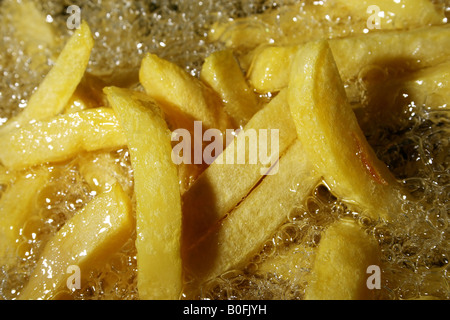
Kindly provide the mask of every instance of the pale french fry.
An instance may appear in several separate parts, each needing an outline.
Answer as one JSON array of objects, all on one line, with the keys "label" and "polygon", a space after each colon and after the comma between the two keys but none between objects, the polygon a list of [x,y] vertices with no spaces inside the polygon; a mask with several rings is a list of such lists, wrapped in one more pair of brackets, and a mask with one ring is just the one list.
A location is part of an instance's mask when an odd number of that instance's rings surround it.
[{"label": "pale french fry", "polygon": [[40,191],[44,188],[50,177],[49,171],[44,168],[32,171],[20,173],[1,196],[0,201],[0,265],[5,266],[10,266],[18,256],[17,249],[20,243],[21,231],[26,221],[35,213],[36,207],[36,198]]},{"label": "pale french fry", "polygon": [[234,121],[235,127],[244,126],[259,109],[258,99],[245,80],[243,73],[232,51],[230,50],[224,50],[215,52],[205,59],[201,72],[201,79],[215,90],[219,94],[223,101],[225,110]]},{"label": "pale french fry", "polygon": [[[283,91],[266,106],[252,117],[243,130],[231,144],[224,151],[197,179],[187,192],[183,194],[183,245],[189,247],[211,227],[220,220],[238,204],[252,189],[270,168],[270,163],[263,164],[259,161],[253,164],[249,161],[251,141],[245,142],[245,133],[253,130],[257,132],[261,129],[266,130],[279,130],[279,136],[278,141],[270,141],[267,148],[271,154],[274,143],[278,143],[278,154],[282,155],[296,139],[295,125],[290,115],[286,91]],[[239,164],[236,158],[238,154],[246,154],[245,162]]]},{"label": "pale french fry", "polygon": [[55,64],[29,100],[26,108],[15,117],[9,120],[0,130],[0,134],[4,134],[12,129],[20,127],[29,124],[30,122],[44,120],[52,117],[62,112],[75,91],[79,83],[85,72],[94,43],[91,32],[87,23],[83,22],[81,26],[69,40],[60,54]]},{"label": "pale french fry", "polygon": [[287,219],[288,214],[293,210],[303,205],[303,202],[320,180],[320,176],[314,171],[313,166],[306,157],[302,144],[297,140],[288,150],[285,155],[281,157],[277,174],[265,177],[261,182],[228,216],[218,223],[194,246],[189,250],[183,253],[185,266],[188,277],[192,277],[193,281],[200,283],[216,277],[229,269],[238,268],[260,250],[262,245]]},{"label": "pale french fry", "polygon": [[131,236],[134,229],[131,201],[118,184],[115,184],[109,192],[98,195],[68,221],[49,241],[46,245],[35,269],[27,285],[20,294],[19,299],[24,300],[48,300],[58,298],[58,293],[67,286],[68,279],[71,274],[69,267],[74,266],[79,267],[82,282],[89,276],[89,272],[105,263],[109,257],[120,249]]},{"label": "pale french fry", "polygon": [[[368,1],[350,0],[334,0],[318,5],[314,3],[302,2],[293,5],[283,6],[274,10],[269,10],[265,13],[214,24],[208,35],[210,41],[224,43],[226,47],[243,51],[262,45],[276,44],[278,45],[297,44],[315,40],[336,38],[368,32],[368,20],[374,13],[380,24],[369,31],[374,32],[378,27],[382,30],[403,29],[410,29],[430,25],[444,24],[445,13],[428,0],[372,0]],[[371,8],[377,8],[380,12],[374,12]],[[338,24],[339,20],[347,22]]]},{"label": "pale french fry", "polygon": [[139,75],[141,83],[148,95],[155,99],[161,107],[174,127],[178,127],[190,129],[193,125],[193,121],[202,121],[203,127],[218,129],[224,132],[228,128],[232,128],[230,119],[224,110],[220,99],[217,94],[210,88],[178,66],[153,54],[148,54],[142,61],[141,67]]},{"label": "pale french fry", "polygon": [[50,120],[37,122],[28,125],[11,131],[3,135],[0,141],[0,160],[6,168],[21,169],[48,162],[64,161],[83,151],[92,151],[106,149],[117,149],[126,145],[126,138],[113,110],[109,108],[96,108],[58,116]]},{"label": "pale french fry", "polygon": [[[447,40],[450,35],[450,26],[433,26],[407,31],[393,31],[379,32],[339,39],[330,39],[329,44],[334,56],[341,77],[344,82],[355,80],[364,67],[371,66],[388,67],[409,70],[417,70],[421,68],[429,67],[446,61],[450,56],[450,45]],[[289,79],[289,72],[277,72],[281,70],[288,70],[295,56],[295,49],[291,46],[272,47],[272,46],[258,51],[254,58],[248,76],[250,84],[259,92],[264,93],[280,90],[288,85]],[[297,47],[305,46],[304,43]]]},{"label": "pale french fry", "polygon": [[294,122],[296,126],[299,140],[303,142],[305,150],[310,160],[321,173],[333,192],[343,199],[354,202],[363,209],[367,210],[366,214],[374,219],[390,219],[400,212],[400,186],[384,163],[378,159],[366,139],[348,102],[344,88],[328,42],[321,41],[310,43],[300,48],[293,62],[288,94],[288,100]]},{"label": "pale french fry", "polygon": [[182,216],[181,211],[181,199],[176,165],[171,160],[171,133],[162,117],[161,112],[154,102],[149,99],[144,103],[129,91],[113,87],[104,88],[108,100],[117,114],[126,133],[134,175],[134,186],[136,202],[136,216],[137,238],[136,242],[138,273],[138,287],[140,299],[178,299],[182,288],[182,269],[180,248]]},{"label": "pale french fry", "polygon": [[371,269],[368,267],[375,266],[379,267],[381,259],[380,249],[377,241],[369,235],[353,220],[348,219],[344,219],[334,223],[325,230],[321,238],[316,255],[312,272],[312,278],[306,289],[305,296],[305,300],[364,300],[373,299],[375,290],[371,290],[368,285],[368,279],[371,275]]}]

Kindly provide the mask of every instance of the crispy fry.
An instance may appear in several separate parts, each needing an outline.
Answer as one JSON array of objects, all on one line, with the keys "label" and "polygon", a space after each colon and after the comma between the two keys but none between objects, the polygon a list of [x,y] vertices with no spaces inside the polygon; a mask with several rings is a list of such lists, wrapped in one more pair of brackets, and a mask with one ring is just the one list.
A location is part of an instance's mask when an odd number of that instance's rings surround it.
[{"label": "crispy fry", "polygon": [[288,100],[293,118],[296,125],[299,140],[303,142],[308,158],[323,176],[325,180],[336,194],[344,200],[353,201],[362,208],[367,210],[366,214],[374,219],[390,219],[400,212],[399,185],[384,163],[379,160],[366,140],[364,135],[359,126],[355,115],[348,102],[343,85],[330,48],[326,41],[310,43],[300,48],[293,63],[288,95]]},{"label": "crispy fry", "polygon": [[60,54],[55,64],[43,81],[35,93],[31,97],[26,108],[18,115],[7,122],[0,130],[0,135],[4,134],[12,129],[24,126],[31,122],[45,120],[55,116],[62,112],[75,91],[85,72],[94,43],[91,32],[87,23],[83,22],[81,26],[69,40]]},{"label": "crispy fry", "polygon": [[305,297],[306,300],[365,300],[374,298],[374,291],[368,288],[367,281],[370,275],[367,271],[370,266],[380,266],[380,249],[376,240],[369,235],[353,220],[343,219],[333,224],[327,228],[321,238],[316,255],[312,272],[312,278],[306,290]]},{"label": "crispy fry", "polygon": [[201,79],[215,90],[219,94],[223,101],[225,110],[234,121],[235,127],[244,126],[259,109],[258,99],[247,83],[238,63],[231,50],[224,50],[215,52],[205,59],[201,72]]},{"label": "crispy fry", "polygon": [[153,54],[148,54],[142,61],[140,72],[140,81],[148,94],[157,101],[173,126],[189,129],[192,129],[193,121],[202,121],[203,127],[218,129],[224,132],[228,128],[232,128],[230,119],[224,110],[220,99],[215,92],[200,81],[189,74],[178,66]]},{"label": "crispy fry", "polygon": [[131,92],[126,90],[113,87],[107,87],[105,92],[109,101],[116,112],[126,133],[131,157],[131,163],[134,171],[137,227],[137,238],[136,242],[138,270],[138,287],[140,299],[178,299],[182,289],[182,270],[180,249],[181,233],[181,201],[177,169],[171,158],[171,134],[156,104],[151,100],[142,101]]},{"label": "crispy fry", "polygon": [[[450,35],[450,28],[446,26],[434,26],[406,31],[389,31],[373,33],[340,39],[331,39],[329,44],[334,56],[341,77],[344,82],[355,80],[364,67],[375,65],[374,66],[395,68],[403,70],[414,70],[435,65],[446,61],[449,57],[450,45],[447,40]],[[255,56],[248,76],[250,84],[260,93],[276,91],[287,86],[289,81],[288,73],[277,71],[289,69],[295,56],[295,50],[290,45],[280,47],[268,47],[259,51]],[[304,43],[297,47],[305,46]]]},{"label": "crispy fry", "polygon": [[38,263],[27,285],[19,296],[20,300],[34,300],[41,299],[46,300],[58,298],[59,291],[65,288],[70,274],[67,270],[71,266],[77,266],[80,270],[81,282],[88,276],[90,271],[103,265],[112,254],[118,251],[131,236],[134,226],[131,203],[128,197],[118,184],[114,184],[110,192],[98,195],[65,224],[46,245]]},{"label": "crispy fry", "polygon": [[[183,196],[183,245],[188,247],[206,232],[212,226],[220,220],[238,204],[252,189],[270,168],[270,164],[263,164],[259,162],[253,164],[248,161],[249,153],[249,143],[241,143],[242,139],[245,139],[245,135],[240,134],[208,168],[200,176]],[[287,103],[287,92],[283,91],[252,118],[243,129],[242,134],[251,130],[259,131],[260,129],[279,130],[278,151],[281,156],[296,139],[295,125],[290,115],[289,107]],[[236,154],[246,154],[246,162],[230,164],[230,159],[235,160]],[[278,141],[271,141],[269,147],[273,146]]]},{"label": "crispy fry", "polygon": [[303,205],[304,200],[321,179],[314,170],[312,165],[306,157],[302,144],[298,141],[292,145],[284,156],[280,158],[279,170],[277,174],[265,177],[262,181],[246,198],[240,205],[230,212],[228,216],[218,223],[194,246],[183,254],[187,275],[199,283],[213,278],[232,268],[238,268],[259,250],[264,242],[272,235],[281,224],[285,222],[289,213],[296,208]]},{"label": "crispy fry", "polygon": [[48,162],[64,161],[83,151],[93,151],[103,149],[116,149],[126,145],[126,138],[113,110],[109,108],[96,108],[58,116],[48,121],[35,122],[7,133],[0,139],[0,161],[8,168],[21,169]]}]

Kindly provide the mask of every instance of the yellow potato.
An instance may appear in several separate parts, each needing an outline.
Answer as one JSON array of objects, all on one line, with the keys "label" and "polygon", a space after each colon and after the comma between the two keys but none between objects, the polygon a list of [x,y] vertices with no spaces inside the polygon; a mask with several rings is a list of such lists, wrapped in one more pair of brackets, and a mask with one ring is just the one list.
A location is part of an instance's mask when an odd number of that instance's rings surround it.
[{"label": "yellow potato", "polygon": [[[373,271],[369,267],[373,266],[380,267],[380,249],[376,240],[369,235],[353,220],[344,219],[334,223],[325,230],[321,238],[316,255],[312,272],[312,278],[306,290],[305,295],[305,300],[364,300],[373,299],[376,295],[376,288],[369,288],[368,283]],[[376,277],[381,275],[375,274]]]},{"label": "yellow potato", "polygon": [[[446,26],[435,26],[405,31],[391,31],[379,32],[339,39],[333,39],[329,41],[342,81],[347,82],[355,80],[363,69],[369,66],[385,67],[403,70],[414,70],[435,65],[446,61],[450,56],[450,45],[447,40],[450,35],[450,28]],[[276,91],[287,86],[289,81],[289,72],[278,72],[282,70],[289,70],[296,51],[292,46],[283,46],[279,47],[269,47],[259,50],[255,56],[248,76],[250,84],[260,93]],[[302,47],[308,44],[302,44],[294,47]]]},{"label": "yellow potato", "polygon": [[[214,23],[208,35],[210,41],[224,43],[227,48],[231,48],[237,51],[245,51],[261,45],[277,44],[276,45],[298,44],[310,41],[343,37],[356,34],[361,34],[368,31],[368,21],[375,12],[368,10],[370,5],[380,8],[380,21],[379,26],[381,30],[404,29],[411,29],[433,24],[444,24],[445,13],[428,0],[372,0],[368,1],[352,0],[331,0],[319,5],[302,1],[292,5],[288,5],[272,10],[267,10],[265,13],[218,23]],[[377,31],[371,28],[370,32]]]},{"label": "yellow potato", "polygon": [[30,123],[30,122],[44,120],[55,116],[63,111],[76,89],[85,72],[94,43],[91,32],[87,23],[83,22],[81,26],[69,40],[60,54],[55,64],[29,100],[26,108],[15,117],[9,120],[0,130],[0,136],[11,129],[21,127]]},{"label": "yellow potato", "polygon": [[211,129],[211,128],[218,129],[224,132],[228,128],[232,128],[230,119],[224,110],[222,103],[217,94],[210,88],[178,66],[153,54],[148,54],[142,61],[140,72],[140,82],[149,96],[156,100],[167,116],[172,126],[191,129],[193,125],[193,121],[202,121],[202,125],[206,128]]},{"label": "yellow potato", "polygon": [[46,300],[58,298],[59,292],[65,289],[71,273],[69,267],[74,266],[78,267],[80,271],[81,283],[88,277],[90,271],[102,266],[112,254],[118,251],[131,236],[134,228],[134,222],[130,200],[118,184],[115,184],[109,192],[98,195],[82,209],[73,216],[49,241],[46,245],[35,269],[27,285],[20,294],[19,299],[24,300]]},{"label": "yellow potato", "polygon": [[48,162],[64,161],[83,151],[92,151],[104,149],[117,149],[126,145],[126,138],[113,110],[109,108],[96,108],[58,116],[50,120],[37,122],[13,130],[3,135],[0,141],[0,160],[6,168],[21,169]]},{"label": "yellow potato", "polygon": [[105,90],[108,100],[117,114],[127,136],[131,159],[131,164],[134,171],[134,185],[136,204],[137,252],[138,282],[139,298],[144,299],[178,299],[182,288],[182,269],[180,248],[182,219],[180,191],[176,165],[171,160],[171,133],[162,117],[161,112],[152,100],[140,98],[128,90],[108,86]]},{"label": "yellow potato", "polygon": [[94,76],[86,72],[84,76],[81,80],[75,91],[63,110],[63,113],[69,113],[76,112],[88,109],[106,106],[106,99],[102,91],[105,86],[104,82],[95,76]]},{"label": "yellow potato", "polygon": [[235,127],[244,126],[259,109],[258,99],[247,83],[232,50],[216,51],[206,58],[201,70],[201,79],[217,92],[221,97],[224,104],[225,111],[230,115],[234,122]]},{"label": "yellow potato", "polygon": [[262,248],[264,241],[268,240],[287,219],[289,213],[302,205],[305,199],[319,182],[320,178],[316,173],[306,156],[302,144],[298,141],[288,149],[285,155],[281,157],[277,174],[265,177],[257,187],[232,211],[222,220],[215,225],[197,244],[183,254],[186,272],[197,284],[216,277],[228,270],[241,267],[245,263]]},{"label": "yellow potato", "polygon": [[367,215],[374,219],[391,219],[401,212],[399,185],[384,163],[378,159],[365,137],[359,126],[355,115],[348,102],[342,82],[330,48],[326,41],[310,43],[300,48],[293,62],[288,94],[288,100],[294,122],[296,126],[299,140],[303,142],[306,154],[315,167],[324,177],[331,190],[344,200],[350,201],[366,211]]},{"label": "yellow potato", "polygon": [[39,168],[35,170],[20,173],[16,178],[1,196],[0,201],[0,266],[11,265],[18,256],[17,249],[20,243],[21,234],[21,230],[24,226],[25,222],[35,213],[37,196],[49,180],[50,174],[48,170],[44,168]]},{"label": "yellow potato", "polygon": [[[239,203],[263,177],[270,168],[270,164],[263,164],[259,162],[253,164],[249,161],[249,143],[244,142],[245,135],[240,134],[208,168],[204,171],[183,196],[183,223],[184,227],[183,238],[183,245],[188,247],[204,234],[207,230],[221,219]],[[260,129],[279,130],[279,137],[278,141],[279,155],[283,154],[296,139],[295,125],[290,115],[290,111],[287,102],[287,92],[283,91],[253,117],[244,128],[242,133]],[[246,154],[245,163],[237,163],[237,154]],[[274,145],[275,141],[270,141],[268,148]],[[235,164],[230,164],[232,158]]]}]

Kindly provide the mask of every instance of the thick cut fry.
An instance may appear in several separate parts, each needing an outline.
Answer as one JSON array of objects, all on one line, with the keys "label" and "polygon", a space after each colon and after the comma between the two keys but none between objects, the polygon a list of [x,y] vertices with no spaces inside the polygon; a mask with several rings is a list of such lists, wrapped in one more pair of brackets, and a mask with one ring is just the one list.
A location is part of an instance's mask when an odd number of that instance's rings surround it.
[{"label": "thick cut fry", "polygon": [[[273,148],[278,144],[278,155],[282,155],[296,139],[295,125],[291,117],[289,107],[287,103],[287,92],[283,91],[252,118],[237,137],[211,165],[202,173],[187,192],[183,194],[183,246],[189,247],[211,227],[219,221],[239,203],[263,177],[270,168],[271,164],[258,162],[253,164],[248,161],[251,141],[245,142],[245,133],[253,130],[257,132],[261,129],[266,130],[279,130],[279,140],[267,142],[268,154],[272,153]],[[238,163],[235,158],[240,154],[246,154],[246,159],[245,163]],[[230,159],[234,160],[232,165]]]},{"label": "thick cut fry", "polygon": [[380,266],[380,250],[377,241],[369,235],[353,220],[345,219],[336,222],[327,228],[321,238],[312,271],[312,278],[306,290],[305,295],[305,300],[366,300],[375,298],[375,291],[369,289],[368,283],[368,279],[371,275],[371,266]]},{"label": "thick cut fry", "polygon": [[70,219],[49,241],[46,245],[38,263],[27,285],[19,296],[20,300],[47,300],[56,298],[60,290],[64,289],[71,275],[69,267],[76,266],[80,269],[81,282],[89,276],[89,272],[105,263],[109,257],[120,249],[131,236],[134,228],[131,201],[118,184],[112,187],[110,192],[101,194],[96,197]]},{"label": "thick cut fry", "polygon": [[[268,10],[262,14],[214,24],[209,33],[209,40],[213,42],[223,42],[226,47],[238,50],[247,50],[262,45],[275,44],[279,45],[296,44],[318,40],[335,38],[364,33],[368,31],[368,21],[374,13],[380,24],[371,28],[370,32],[377,31],[378,26],[381,30],[404,29],[410,29],[433,24],[444,24],[445,13],[428,0],[372,0],[368,1],[354,0],[335,0],[319,5],[315,3],[301,2],[288,6],[283,6],[274,10]],[[378,12],[368,8],[377,8]]]},{"label": "thick cut fry", "polygon": [[180,191],[176,165],[171,160],[171,134],[158,108],[150,98],[145,103],[148,108],[144,108],[144,103],[129,91],[113,87],[107,87],[105,92],[109,101],[115,110],[126,133],[134,175],[136,206],[137,232],[136,249],[137,247],[138,285],[140,299],[178,299],[182,289],[182,270],[180,249],[182,216]]},{"label": "thick cut fry", "polygon": [[116,149],[126,145],[126,138],[112,108],[98,108],[58,116],[51,120],[47,121],[37,122],[11,131],[4,135],[0,142],[0,160],[7,168],[18,169],[24,168],[48,162],[64,161],[83,151],[92,151],[104,149]]},{"label": "thick cut fry", "polygon": [[235,127],[244,126],[259,109],[258,99],[245,80],[243,73],[232,51],[229,50],[215,52],[205,59],[201,72],[201,79],[215,90],[219,94],[223,101],[225,110],[231,117],[234,121]]},{"label": "thick cut fry", "polygon": [[[392,31],[380,32],[340,39],[331,39],[329,43],[343,82],[354,81],[365,67],[374,66],[394,68],[404,70],[414,70],[435,65],[446,61],[450,56],[450,44],[447,40],[450,36],[450,26],[434,26],[408,31]],[[289,72],[277,72],[281,70],[289,70],[296,51],[292,46],[282,46],[280,47],[268,47],[259,51],[254,57],[248,78],[250,83],[257,91],[262,93],[276,91],[287,86],[289,82]],[[308,44],[302,44],[294,47],[301,47]]]},{"label": "thick cut fry", "polygon": [[50,177],[49,171],[44,168],[22,173],[16,178],[1,196],[0,201],[0,266],[10,265],[18,257],[17,253],[17,249],[20,242],[21,230],[24,226],[25,222],[35,213],[37,194],[44,188]]},{"label": "thick cut fry", "polygon": [[390,219],[400,212],[400,193],[398,184],[384,163],[379,160],[370,146],[359,126],[355,115],[348,102],[331,50],[326,41],[310,43],[299,50],[293,63],[288,95],[288,99],[293,119],[296,125],[298,137],[303,143],[309,159],[323,176],[325,180],[336,194],[343,199],[354,202],[363,210],[367,210],[366,214],[374,219],[382,218]]},{"label": "thick cut fry", "polygon": [[218,129],[224,132],[228,128],[232,128],[230,119],[224,110],[222,103],[217,93],[197,79],[192,76],[178,66],[153,54],[148,54],[142,61],[140,72],[140,81],[148,94],[157,101],[170,121],[172,126],[190,129],[193,125],[193,121],[202,121],[203,127]]},{"label": "thick cut fry", "polygon": [[84,21],[80,28],[69,40],[52,68],[28,102],[27,107],[16,117],[12,118],[1,128],[0,133],[2,135],[9,130],[29,124],[30,122],[44,120],[52,117],[62,112],[75,91],[85,72],[94,43],[92,35],[88,25]]},{"label": "thick cut fry", "polygon": [[303,202],[320,180],[306,156],[301,143],[297,141],[292,145],[284,156],[280,158],[279,170],[277,174],[265,177],[259,185],[248,195],[246,199],[213,228],[193,247],[183,254],[187,275],[199,283],[213,278],[232,268],[238,268],[261,249],[264,242],[272,236],[275,232],[287,219],[289,213],[296,208],[303,205]]}]

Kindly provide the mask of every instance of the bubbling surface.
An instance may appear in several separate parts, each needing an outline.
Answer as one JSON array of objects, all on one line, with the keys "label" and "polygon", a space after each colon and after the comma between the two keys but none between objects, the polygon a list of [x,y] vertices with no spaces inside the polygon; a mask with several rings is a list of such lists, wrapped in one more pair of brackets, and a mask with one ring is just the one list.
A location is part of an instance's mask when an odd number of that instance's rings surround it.
[{"label": "bubbling surface", "polygon": [[[396,221],[385,223],[369,220],[354,208],[335,197],[325,184],[319,185],[306,201],[288,216],[285,223],[244,266],[229,271],[202,286],[201,293],[193,297],[185,293],[180,298],[211,299],[302,299],[314,261],[314,249],[320,242],[321,232],[332,222],[343,217],[352,217],[379,241],[382,255],[383,286],[379,293],[380,298],[407,299],[429,296],[445,299],[450,299],[448,286],[450,274],[449,197],[450,187],[449,166],[450,116],[445,108],[435,108],[405,100],[405,121],[400,127],[381,126],[370,132],[365,132],[372,147],[413,197],[403,201],[403,212]],[[120,75],[128,86],[137,83],[137,71],[145,52],[152,52],[183,67],[194,76],[198,76],[203,61],[210,53],[221,48],[219,44],[207,43],[208,26],[215,22],[260,13],[295,1],[176,1],[145,1],[79,0],[78,4],[82,10],[82,16],[90,25],[96,40],[88,71],[110,83],[117,83]],[[51,182],[38,196],[41,209],[23,226],[16,267],[8,270],[0,266],[0,299],[16,299],[31,273],[45,242],[78,210],[88,203],[95,195],[81,175],[75,160],[53,166]],[[39,49],[46,62],[36,67],[19,42],[15,41],[11,13],[4,4],[16,0],[3,0],[0,10],[0,29],[2,54],[0,58],[0,125],[25,108],[30,96],[54,63],[53,51],[46,48]],[[138,299],[136,252],[134,235],[103,269],[93,271],[83,287],[75,292],[63,291],[60,295],[78,299]],[[68,1],[34,1],[36,7],[45,13],[47,22],[57,30],[58,38],[54,50],[59,51],[70,34],[66,27]],[[261,265],[272,258],[286,255],[292,247],[305,249],[294,251],[300,263],[291,268],[289,277],[281,277],[281,265],[269,273],[261,271]],[[112,156],[123,169],[121,182],[127,184],[132,191],[133,175],[127,149],[112,152]],[[307,14],[300,12],[298,17],[305,20],[304,29],[317,27],[317,21],[308,22]],[[450,16],[450,0],[435,0],[436,5],[444,7]],[[322,27],[332,28],[336,22],[324,20]]]}]

